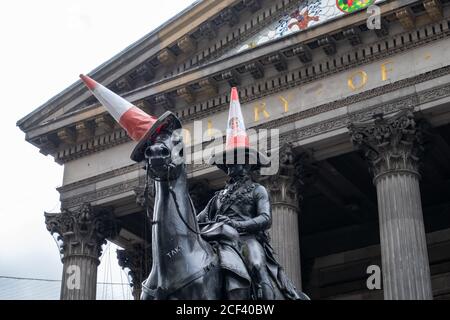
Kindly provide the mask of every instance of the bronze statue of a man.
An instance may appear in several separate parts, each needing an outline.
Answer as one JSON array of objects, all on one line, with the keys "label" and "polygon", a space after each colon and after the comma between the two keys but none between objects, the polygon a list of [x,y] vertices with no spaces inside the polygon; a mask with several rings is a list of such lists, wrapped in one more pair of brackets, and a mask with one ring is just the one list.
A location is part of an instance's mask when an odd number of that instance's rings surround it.
[{"label": "bronze statue of a man", "polygon": [[274,252],[270,244],[268,232],[272,222],[272,216],[270,199],[267,191],[264,186],[254,182],[251,177],[251,171],[258,169],[260,165],[240,164],[217,165],[225,170],[230,178],[225,188],[215,194],[206,207],[198,216],[198,223],[224,222],[238,231],[239,235],[239,240],[233,244],[235,250],[239,252],[252,280],[255,291],[255,298],[259,300],[271,300],[275,298],[275,286],[288,299],[307,299],[307,297],[297,291],[292,283],[286,276],[284,271],[275,258]]},{"label": "bronze statue of a man", "polygon": [[[231,227],[233,231],[238,233],[237,240],[233,241],[226,241],[233,237],[229,235],[217,239],[228,244],[220,246],[221,250],[227,251],[231,247],[244,263],[253,285],[254,299],[271,300],[281,294],[288,299],[309,299],[301,293],[298,293],[275,258],[273,249],[270,244],[268,232],[272,222],[271,204],[268,193],[264,186],[254,182],[251,178],[251,171],[270,165],[270,160],[263,154],[250,146],[240,105],[237,88],[232,88],[225,149],[213,155],[209,162],[227,173],[230,178],[225,188],[219,192],[211,199],[206,207],[198,216],[199,223],[207,224],[212,222],[223,223]],[[233,260],[236,255],[227,255]]]}]

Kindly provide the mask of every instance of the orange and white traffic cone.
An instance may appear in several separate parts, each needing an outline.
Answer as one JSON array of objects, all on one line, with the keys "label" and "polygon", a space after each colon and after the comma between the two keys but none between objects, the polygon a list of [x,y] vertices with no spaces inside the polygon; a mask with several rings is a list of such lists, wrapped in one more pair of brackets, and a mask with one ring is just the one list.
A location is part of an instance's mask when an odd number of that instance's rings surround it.
[{"label": "orange and white traffic cone", "polygon": [[158,118],[151,116],[107,88],[85,75],[79,75],[82,80],[92,93],[107,110],[116,121],[124,128],[131,139],[138,142],[138,144],[133,152],[131,157],[134,161],[139,162],[143,160],[146,147],[159,132],[164,129],[171,131],[181,128],[181,124],[178,118],[172,112],[167,112]]},{"label": "orange and white traffic cone", "polygon": [[227,128],[225,150],[212,156],[209,163],[216,166],[225,171],[227,166],[231,164],[248,164],[253,166],[253,169],[268,165],[270,161],[267,157],[250,146],[249,142],[249,138],[247,133],[239,99],[237,87],[233,87],[231,90],[231,94],[229,114]]}]

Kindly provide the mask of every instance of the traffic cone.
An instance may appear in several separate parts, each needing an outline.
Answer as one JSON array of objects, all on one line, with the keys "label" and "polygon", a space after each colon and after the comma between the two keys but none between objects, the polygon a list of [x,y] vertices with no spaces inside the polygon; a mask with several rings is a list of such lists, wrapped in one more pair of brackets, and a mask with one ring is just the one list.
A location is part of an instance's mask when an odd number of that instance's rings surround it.
[{"label": "traffic cone", "polygon": [[178,118],[173,113],[168,112],[157,118],[146,113],[142,110],[89,77],[84,75],[79,76],[92,93],[107,110],[111,115],[126,131],[130,138],[138,143],[131,156],[132,160],[139,162],[144,159],[145,150],[148,145],[160,131],[164,129],[170,131],[176,130],[181,128],[181,124]]},{"label": "traffic cone", "polygon": [[249,148],[249,138],[246,131],[244,120],[241,109],[237,88],[233,87],[231,91],[231,97],[229,114],[228,121],[226,140],[226,149],[231,150],[237,148]]},{"label": "traffic cone", "polygon": [[249,138],[247,133],[239,99],[237,87],[233,87],[231,90],[231,94],[229,114],[226,135],[226,140],[225,149],[212,156],[209,162],[211,165],[215,165],[226,172],[227,170],[227,165],[234,164],[247,164],[252,165],[252,169],[257,169],[263,166],[269,166],[270,161],[267,157],[250,146],[249,142]]}]

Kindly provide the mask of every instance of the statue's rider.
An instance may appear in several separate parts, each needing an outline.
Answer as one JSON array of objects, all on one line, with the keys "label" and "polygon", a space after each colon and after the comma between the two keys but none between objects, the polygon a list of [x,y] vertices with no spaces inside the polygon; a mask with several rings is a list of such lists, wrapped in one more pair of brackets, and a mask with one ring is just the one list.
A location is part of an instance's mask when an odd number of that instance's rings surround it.
[{"label": "statue's rider", "polygon": [[[268,231],[271,226],[272,220],[271,205],[268,193],[264,186],[254,182],[251,177],[252,172],[270,164],[270,160],[263,154],[257,151],[249,145],[249,138],[246,132],[236,87],[232,89],[225,150],[214,154],[209,162],[225,172],[229,177],[226,187],[215,194],[206,207],[198,216],[199,224],[218,223],[225,223],[236,229],[239,234],[238,241],[232,242],[233,249],[239,253],[250,275],[255,291],[255,299],[268,300],[274,299],[275,293],[275,285],[288,299],[300,299],[299,295],[292,283],[286,276],[283,270],[275,258],[274,253],[269,241]],[[205,238],[208,240],[208,234]]]}]

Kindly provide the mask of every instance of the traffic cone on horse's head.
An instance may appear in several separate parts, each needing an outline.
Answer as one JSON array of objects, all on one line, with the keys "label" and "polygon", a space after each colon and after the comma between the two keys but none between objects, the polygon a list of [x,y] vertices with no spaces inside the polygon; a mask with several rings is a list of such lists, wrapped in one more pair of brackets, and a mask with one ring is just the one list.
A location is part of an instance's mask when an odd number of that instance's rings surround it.
[{"label": "traffic cone on horse's head", "polygon": [[145,151],[147,147],[152,141],[162,130],[173,131],[181,128],[181,124],[178,118],[173,113],[168,112],[157,118],[146,113],[126,100],[84,74],[79,76],[92,93],[100,102],[117,122],[124,128],[131,139],[138,142],[130,158],[137,162],[144,160],[145,156]]},{"label": "traffic cone on horse's head", "polygon": [[[226,135],[226,139],[225,150],[213,155],[209,162],[211,165],[215,165],[224,171],[227,171],[227,165],[234,164],[245,164],[252,165],[252,169],[257,169],[263,166],[269,165],[270,161],[267,157],[250,146],[248,134],[247,134],[244,120],[239,99],[238,91],[236,87],[232,87],[231,92],[230,107]],[[244,163],[240,163],[243,159]],[[238,156],[241,155],[242,159]]]}]

